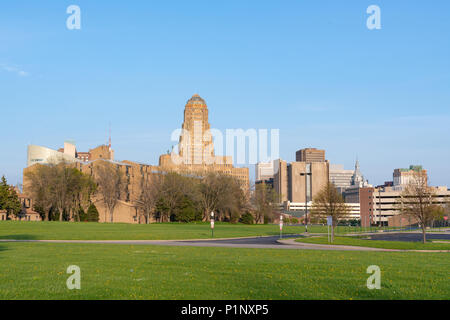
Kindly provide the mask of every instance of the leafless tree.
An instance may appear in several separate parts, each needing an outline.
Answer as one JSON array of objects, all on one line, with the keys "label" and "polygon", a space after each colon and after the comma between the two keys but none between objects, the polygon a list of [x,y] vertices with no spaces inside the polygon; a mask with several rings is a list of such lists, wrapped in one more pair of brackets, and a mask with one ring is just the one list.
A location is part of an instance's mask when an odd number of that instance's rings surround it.
[{"label": "leafless tree", "polygon": [[158,201],[161,197],[161,189],[163,181],[163,176],[159,174],[153,174],[151,175],[146,175],[141,178],[141,193],[139,197],[136,201],[136,205],[138,209],[140,209],[144,216],[145,222],[147,225],[150,220],[150,215],[155,209]]},{"label": "leafless tree", "polygon": [[252,192],[251,202],[253,206],[255,214],[255,219],[256,223],[264,223],[264,219],[272,220],[274,215],[275,207],[278,202],[278,197],[275,191],[271,186],[264,183],[260,183],[255,185],[253,193]]},{"label": "leafless tree", "polygon": [[71,192],[73,187],[73,172],[72,170],[65,161],[63,161],[57,164],[50,164],[51,171],[51,182],[52,194],[54,201],[54,207],[58,210],[59,214],[59,221],[63,221],[63,216],[64,212],[70,214],[69,211],[72,198]]},{"label": "leafless tree", "polygon": [[29,195],[33,199],[34,203],[33,205],[42,209],[44,214],[44,220],[47,221],[49,220],[49,214],[51,209],[53,205],[53,197],[51,191],[52,171],[51,173],[52,168],[46,165],[37,165],[34,169],[25,173],[25,176],[27,180],[27,190],[30,194]]},{"label": "leafless tree", "polygon": [[428,186],[426,173],[421,171],[413,172],[413,176],[406,187],[405,187],[397,204],[402,214],[414,218],[419,224],[422,230],[423,239],[423,243],[426,243],[426,226],[434,219],[435,213],[433,209],[433,200],[435,192],[433,188]]},{"label": "leafless tree", "polygon": [[345,203],[343,198],[336,188],[333,183],[328,183],[320,190],[313,200],[313,205],[311,211],[311,217],[319,219],[326,219],[326,217],[331,216],[332,218],[332,225],[331,242],[335,241],[334,240],[334,232],[335,228],[338,224],[339,220],[347,216],[350,212],[349,206]]},{"label": "leafless tree", "polygon": [[[106,208],[109,215],[109,220],[111,223],[114,222],[114,210],[118,203],[121,198],[122,193],[124,193],[126,186],[126,182],[124,173],[120,170],[120,166],[116,164],[105,161],[101,161],[96,165],[98,166],[95,171],[95,180],[97,184],[98,188],[98,193],[100,197],[102,202]],[[106,212],[105,213],[105,221],[107,221]]]}]

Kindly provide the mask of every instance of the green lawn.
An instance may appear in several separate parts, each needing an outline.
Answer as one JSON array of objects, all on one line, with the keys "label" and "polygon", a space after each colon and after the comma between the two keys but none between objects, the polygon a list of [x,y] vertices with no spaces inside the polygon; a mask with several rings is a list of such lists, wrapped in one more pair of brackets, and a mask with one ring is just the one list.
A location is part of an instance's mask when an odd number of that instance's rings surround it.
[{"label": "green lawn", "polygon": [[[177,223],[156,223],[147,225],[127,224],[116,223],[114,224],[94,223],[52,222],[0,221],[0,239],[28,239],[51,240],[167,240],[190,239],[205,239],[211,237],[211,231],[209,223],[191,223],[187,224]],[[221,223],[215,223],[214,238],[279,235],[279,225],[252,225]],[[305,232],[305,226],[292,226],[284,225],[283,234],[297,234]],[[327,226],[309,226],[307,230],[311,233],[327,233]],[[362,229],[355,227],[351,228],[342,226],[337,228],[336,233],[343,234],[350,232],[358,232]]]},{"label": "green lawn", "polygon": [[[211,231],[209,223],[192,223],[188,224],[174,223],[158,223],[146,225],[128,224],[79,223],[63,222],[33,222],[7,221],[5,222],[0,222],[0,239],[41,239],[48,240],[150,240],[205,239],[211,237]],[[252,225],[221,223],[215,223],[214,238],[279,235],[279,225]],[[285,226],[283,230],[284,234],[291,233],[300,233],[304,232],[304,227]]]},{"label": "green lawn", "polygon": [[[450,295],[450,259],[447,253],[357,252],[294,250],[151,246],[143,245],[12,243],[0,243],[0,299],[448,299]],[[365,286],[368,275],[365,271],[369,265],[378,265],[381,269],[381,290],[370,290]],[[78,265],[81,269],[81,290],[67,290],[66,285],[68,265]]]},{"label": "green lawn", "polygon": [[[379,248],[393,249],[414,250],[450,250],[450,243],[437,243],[429,242],[425,244],[421,242],[394,241],[374,240],[366,240],[361,237],[335,237],[333,245],[344,245],[357,246]],[[319,244],[328,244],[328,238],[323,236],[319,237],[311,237],[298,239],[295,241],[299,242]]]}]

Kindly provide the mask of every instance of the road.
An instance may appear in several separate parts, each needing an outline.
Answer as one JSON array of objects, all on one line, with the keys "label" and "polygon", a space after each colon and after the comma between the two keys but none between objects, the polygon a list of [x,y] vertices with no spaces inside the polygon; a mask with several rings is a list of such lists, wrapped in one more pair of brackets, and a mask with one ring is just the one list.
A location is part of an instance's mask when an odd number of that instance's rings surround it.
[{"label": "road", "polygon": [[[375,234],[371,235],[371,240],[378,240],[395,241],[399,241],[418,242],[422,241],[422,233],[396,233],[392,234],[388,233],[383,233],[381,234]],[[430,240],[450,240],[450,234],[442,232],[443,233],[427,233],[426,238]]]},{"label": "road", "polygon": [[[326,245],[299,243],[293,240],[303,235],[283,235],[283,243],[278,242],[280,236],[271,236],[243,238],[223,239],[187,240],[16,240],[10,239],[0,240],[0,242],[27,242],[50,243],[66,243],[115,244],[138,245],[184,246],[209,247],[249,248],[270,249],[318,250],[335,250],[368,251],[404,251],[399,250],[375,248],[348,246]],[[410,241],[421,241],[421,233],[397,233],[395,234],[370,234],[373,240]],[[435,239],[450,240],[450,234],[446,233],[439,233],[427,234],[428,239]]]}]

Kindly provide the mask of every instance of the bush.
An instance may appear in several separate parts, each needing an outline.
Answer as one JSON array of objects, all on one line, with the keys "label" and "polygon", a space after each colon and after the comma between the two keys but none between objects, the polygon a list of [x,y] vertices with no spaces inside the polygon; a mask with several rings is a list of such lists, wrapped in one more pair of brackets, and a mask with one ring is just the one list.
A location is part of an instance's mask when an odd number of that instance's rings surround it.
[{"label": "bush", "polygon": [[187,223],[188,222],[198,221],[202,219],[202,217],[201,213],[199,213],[194,204],[188,197],[185,197],[181,202],[181,203],[178,208],[175,209],[175,213],[172,218],[171,216],[171,221],[183,222]]},{"label": "bush", "polygon": [[252,214],[248,213],[246,213],[242,215],[239,221],[240,222],[244,224],[252,224],[254,223],[254,219]]},{"label": "bush", "polygon": [[97,209],[95,205],[93,204],[92,203],[89,207],[87,212],[85,216],[86,216],[85,220],[81,220],[83,221],[94,222],[98,222],[99,220],[99,214]]}]

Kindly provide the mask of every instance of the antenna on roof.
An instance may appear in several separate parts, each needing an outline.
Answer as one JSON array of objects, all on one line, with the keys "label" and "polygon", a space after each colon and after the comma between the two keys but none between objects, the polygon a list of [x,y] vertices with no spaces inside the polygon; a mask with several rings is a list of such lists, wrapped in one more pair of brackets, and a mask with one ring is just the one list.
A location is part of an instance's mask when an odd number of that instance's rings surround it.
[{"label": "antenna on roof", "polygon": [[108,144],[110,151],[111,149],[111,122],[109,122],[109,144]]}]

